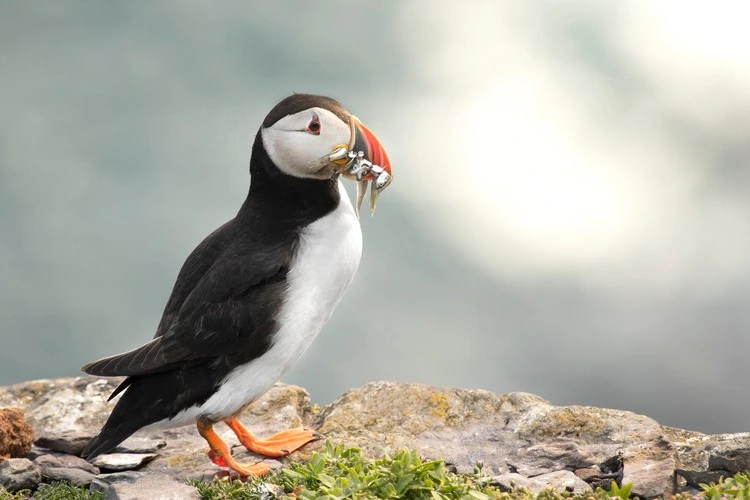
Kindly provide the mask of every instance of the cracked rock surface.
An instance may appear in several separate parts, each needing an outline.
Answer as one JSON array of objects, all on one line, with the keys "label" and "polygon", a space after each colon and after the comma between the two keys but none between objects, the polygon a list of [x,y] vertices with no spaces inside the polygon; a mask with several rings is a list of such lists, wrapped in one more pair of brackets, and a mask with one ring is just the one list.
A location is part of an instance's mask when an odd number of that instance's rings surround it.
[{"label": "cracked rock surface", "polygon": [[[651,418],[625,411],[581,406],[558,406],[526,392],[501,395],[482,390],[450,389],[392,382],[374,382],[348,392],[322,409],[312,405],[305,389],[279,383],[243,414],[240,419],[261,438],[300,425],[317,431],[334,443],[360,447],[365,455],[375,458],[402,448],[416,449],[426,458],[442,458],[459,472],[470,472],[480,462],[488,480],[504,488],[524,485],[535,491],[546,487],[577,492],[609,482],[634,483],[634,494],[649,498],[680,491],[692,491],[708,477],[733,474],[750,468],[750,433],[709,435],[662,426]],[[76,484],[107,491],[107,498],[136,498],[147,490],[179,491],[185,499],[195,490],[183,483],[186,478],[209,478],[227,474],[207,460],[207,445],[192,426],[132,436],[112,453],[98,457],[91,464],[77,457],[85,445],[99,430],[114,405],[105,401],[121,380],[81,377],[35,381],[0,388],[0,407],[20,407],[37,438],[26,457],[0,462],[0,484],[34,488],[41,482],[64,478]],[[233,452],[240,462],[264,459],[241,448],[230,430],[219,424],[215,429],[234,448]],[[291,456],[302,461],[323,448],[322,441],[309,444]],[[266,460],[273,467],[280,467],[286,459]]]}]

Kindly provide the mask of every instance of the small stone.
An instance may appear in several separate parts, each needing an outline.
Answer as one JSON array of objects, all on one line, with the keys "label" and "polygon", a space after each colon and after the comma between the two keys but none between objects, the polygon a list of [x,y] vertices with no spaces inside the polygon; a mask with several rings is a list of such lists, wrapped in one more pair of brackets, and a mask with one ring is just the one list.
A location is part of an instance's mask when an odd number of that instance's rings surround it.
[{"label": "small stone", "polygon": [[107,487],[104,496],[105,500],[141,500],[145,498],[156,500],[199,500],[201,497],[196,488],[189,485],[184,482],[165,474],[149,474],[138,478],[134,481],[121,481],[115,482]]},{"label": "small stone", "polygon": [[72,455],[50,453],[38,457],[34,460],[34,464],[40,469],[44,482],[63,481],[67,481],[72,483],[77,486],[88,486],[92,481],[95,475],[99,473],[99,469],[80,458]]},{"label": "small stone", "polygon": [[76,468],[58,467],[56,468],[47,469],[42,472],[42,477],[45,482],[64,481],[69,482],[77,486],[88,486],[94,479],[95,475],[89,472]]},{"label": "small stone", "polygon": [[82,470],[90,473],[96,475],[100,473],[99,469],[82,458],[71,455],[52,452],[39,456],[32,461],[42,470],[43,476],[45,473],[45,469],[54,468],[73,468]]},{"label": "small stone", "polygon": [[576,493],[581,493],[591,490],[590,486],[580,478],[576,476],[573,472],[566,470],[561,470],[540,475],[533,478],[535,481],[543,483],[546,487],[561,492],[566,491]]},{"label": "small stone", "polygon": [[732,476],[728,471],[712,471],[708,472],[683,470],[684,469],[675,469],[675,474],[684,478],[686,482],[686,487],[699,489],[701,484],[718,483],[724,476],[724,478]]},{"label": "small stone", "polygon": [[589,485],[591,489],[601,488],[608,491],[611,487],[612,482],[616,483],[618,487],[621,487],[624,473],[624,459],[622,451],[605,460],[599,464],[591,467],[576,469],[574,475],[582,480]]},{"label": "small stone", "polygon": [[618,454],[606,460],[599,464],[599,467],[602,472],[610,474],[622,474],[624,469],[624,460],[623,453],[619,452]]},{"label": "small stone", "polygon": [[285,491],[283,487],[275,484],[262,482],[257,484],[254,489],[256,494],[257,493],[261,500],[274,500],[285,496]]},{"label": "small stone", "polygon": [[0,409],[0,458],[26,458],[31,448],[34,437],[34,430],[26,421],[23,410],[13,407]]},{"label": "small stone", "polygon": [[120,482],[126,482],[131,483],[145,476],[148,473],[135,471],[126,471],[107,474],[102,474],[95,476],[89,488],[89,490],[93,492],[106,490],[110,485]]},{"label": "small stone", "polygon": [[73,455],[80,456],[86,446],[93,437],[91,434],[78,431],[66,431],[53,434],[42,434],[35,440],[34,445],[56,451]]},{"label": "small stone", "polygon": [[585,455],[579,444],[571,440],[561,440],[547,440],[519,450],[517,458],[510,459],[508,465],[512,472],[517,472],[527,477],[533,477],[550,472],[567,468],[575,469],[589,466],[594,464],[591,458]]},{"label": "small stone", "polygon": [[140,454],[153,453],[166,446],[166,441],[162,439],[157,439],[138,437],[130,437],[117,446],[114,451],[116,453],[138,453]]},{"label": "small stone", "polygon": [[26,489],[36,489],[42,479],[41,473],[37,466],[33,464],[30,460],[23,458],[11,458],[0,461],[0,485],[9,491],[14,492]]},{"label": "small stone", "polygon": [[725,470],[730,472],[730,475],[750,470],[750,448],[741,448],[722,451],[716,454],[712,454],[708,460],[708,467],[709,471]]},{"label": "small stone", "polygon": [[660,461],[637,458],[638,459],[626,459],[626,464],[624,470],[623,484],[633,483],[632,495],[644,498],[667,497],[671,494],[674,487],[674,479],[673,475],[675,467],[674,459],[668,458]]},{"label": "small stone", "polygon": [[506,473],[488,478],[487,482],[498,487],[502,490],[508,492],[521,488],[527,489],[535,493],[542,491],[545,487],[544,483],[517,473]]},{"label": "small stone", "polygon": [[123,471],[136,469],[152,460],[158,456],[157,454],[141,454],[119,453],[113,453],[96,456],[90,463],[102,469],[113,471]]},{"label": "small stone", "polygon": [[30,451],[25,458],[27,458],[33,461],[40,456],[57,453],[51,450],[37,446],[32,444]]},{"label": "small stone", "polygon": [[598,465],[593,467],[574,470],[575,475],[586,483],[594,490],[598,488],[609,490],[613,481],[614,482],[619,485],[621,485],[622,477],[622,473],[608,473],[602,472]]}]

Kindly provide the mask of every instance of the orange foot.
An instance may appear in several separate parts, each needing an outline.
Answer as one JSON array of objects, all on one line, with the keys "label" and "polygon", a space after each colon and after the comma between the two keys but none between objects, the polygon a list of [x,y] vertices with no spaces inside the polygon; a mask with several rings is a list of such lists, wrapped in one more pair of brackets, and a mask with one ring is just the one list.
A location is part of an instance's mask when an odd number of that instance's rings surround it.
[{"label": "orange foot", "polygon": [[270,457],[282,457],[303,446],[307,443],[321,438],[322,436],[315,432],[302,429],[293,429],[280,432],[262,440],[256,438],[250,432],[237,418],[230,418],[225,420],[226,424],[231,428],[236,435],[239,441],[249,450],[258,454]]},{"label": "orange foot", "polygon": [[241,464],[235,461],[228,446],[216,433],[213,429],[213,424],[206,420],[200,419],[196,425],[200,434],[208,443],[210,447],[208,455],[212,462],[223,467],[228,467],[235,471],[242,476],[261,476],[267,474],[271,468],[267,465],[262,463],[248,464]]}]

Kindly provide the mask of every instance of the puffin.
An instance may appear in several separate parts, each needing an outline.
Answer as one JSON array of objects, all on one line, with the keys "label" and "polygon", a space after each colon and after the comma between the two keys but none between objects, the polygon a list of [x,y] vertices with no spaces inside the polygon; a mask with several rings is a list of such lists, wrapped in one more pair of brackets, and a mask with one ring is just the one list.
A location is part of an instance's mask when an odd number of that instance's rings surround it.
[{"label": "puffin", "polygon": [[256,438],[239,419],[240,414],[274,385],[296,363],[322,329],[353,279],[362,254],[362,235],[357,214],[340,179],[345,178],[367,182],[374,174],[360,171],[357,177],[343,168],[357,155],[376,171],[391,174],[390,159],[376,136],[359,120],[334,99],[324,96],[296,93],[280,101],[266,116],[256,135],[251,151],[249,193],[235,217],[208,235],[187,258],[179,272],[153,339],[130,351],[91,362],[81,368],[87,374],[107,377],[126,376],[109,398],[122,394],[100,432],[90,441],[81,456],[88,459],[110,452],[135,432],[196,424],[199,434],[208,442],[210,460],[243,476],[263,476],[270,469],[265,463],[241,464],[232,457],[230,449],[213,428],[223,421],[248,450],[267,457],[281,457],[322,436],[308,429],[289,429],[264,439]]}]

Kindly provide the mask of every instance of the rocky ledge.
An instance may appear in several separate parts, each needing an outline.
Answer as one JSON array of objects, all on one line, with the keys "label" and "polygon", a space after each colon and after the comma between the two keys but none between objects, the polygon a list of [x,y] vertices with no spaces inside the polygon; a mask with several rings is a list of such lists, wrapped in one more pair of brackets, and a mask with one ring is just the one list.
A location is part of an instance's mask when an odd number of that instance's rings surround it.
[{"label": "rocky ledge", "polygon": [[[459,472],[469,472],[480,462],[484,473],[502,487],[523,486],[537,491],[546,487],[577,492],[612,481],[634,484],[633,494],[646,498],[692,490],[704,483],[750,469],[750,433],[709,435],[662,426],[650,418],[625,411],[578,406],[557,406],[526,392],[501,395],[482,390],[449,389],[392,382],[376,382],[351,390],[323,409],[311,404],[309,395],[303,388],[279,383],[241,416],[244,423],[261,437],[289,428],[302,426],[316,430],[333,443],[359,447],[365,455],[375,458],[402,448],[415,449],[426,458],[442,458]],[[100,429],[113,405],[105,401],[120,380],[84,377],[36,381],[0,388],[0,407],[21,407],[36,437],[29,451],[12,438],[14,431],[4,434],[0,417],[0,440],[13,445],[12,458],[0,459],[0,484],[12,491],[36,487],[42,482],[64,480],[106,492],[106,498],[156,498],[154,492],[164,492],[162,498],[199,498],[196,490],[184,483],[184,479],[223,477],[227,473],[212,465],[206,457],[207,446],[192,426],[130,438],[112,453],[88,462],[78,457],[86,442]],[[227,441],[235,444],[234,455],[244,462],[262,460],[243,449],[229,429],[216,427]],[[324,446],[320,440],[291,455],[292,460],[305,460]],[[14,420],[7,429],[24,428]],[[270,459],[273,468],[283,464]]]}]

